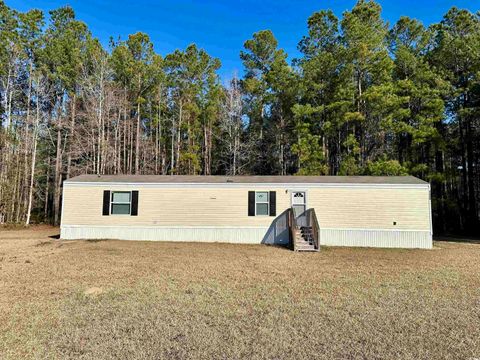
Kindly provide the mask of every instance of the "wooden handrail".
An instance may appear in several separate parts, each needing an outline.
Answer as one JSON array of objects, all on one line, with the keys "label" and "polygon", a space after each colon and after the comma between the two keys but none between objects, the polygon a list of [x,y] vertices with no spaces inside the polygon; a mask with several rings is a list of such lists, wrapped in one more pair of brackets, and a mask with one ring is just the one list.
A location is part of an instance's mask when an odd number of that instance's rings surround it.
[{"label": "wooden handrail", "polygon": [[307,225],[312,227],[313,236],[314,244],[315,249],[319,250],[320,246],[320,229],[317,217],[314,208],[311,208],[306,211]]}]

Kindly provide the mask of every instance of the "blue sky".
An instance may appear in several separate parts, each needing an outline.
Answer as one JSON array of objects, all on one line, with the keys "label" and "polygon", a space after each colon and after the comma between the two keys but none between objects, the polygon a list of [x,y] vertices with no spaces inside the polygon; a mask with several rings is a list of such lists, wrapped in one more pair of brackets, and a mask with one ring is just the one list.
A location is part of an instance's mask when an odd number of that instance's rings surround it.
[{"label": "blue sky", "polygon": [[[223,79],[230,78],[235,71],[242,76],[242,65],[238,55],[245,40],[249,39],[254,32],[265,29],[272,29],[279,42],[279,46],[285,49],[291,59],[298,56],[297,43],[306,32],[306,20],[313,12],[323,9],[332,9],[339,18],[343,12],[352,8],[356,0],[212,0],[97,0],[6,0],[7,5],[21,11],[25,11],[32,8],[38,8],[47,11],[68,4],[74,8],[77,18],[87,23],[94,36],[107,46],[110,36],[126,39],[129,34],[139,31],[146,32],[152,39],[156,52],[164,55],[178,48],[183,49],[190,43],[194,43],[222,61],[221,75]],[[426,25],[440,21],[444,13],[452,6],[469,9],[474,12],[480,10],[480,0],[414,0],[392,1],[380,0],[383,10],[383,18],[393,24],[400,16],[405,15],[419,19]]]}]

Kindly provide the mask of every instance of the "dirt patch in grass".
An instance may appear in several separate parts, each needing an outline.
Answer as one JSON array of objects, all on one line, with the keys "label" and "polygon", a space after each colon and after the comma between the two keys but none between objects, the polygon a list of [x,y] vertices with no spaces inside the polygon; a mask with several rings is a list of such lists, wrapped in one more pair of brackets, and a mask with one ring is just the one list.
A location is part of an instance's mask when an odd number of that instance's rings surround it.
[{"label": "dirt patch in grass", "polygon": [[317,253],[295,253],[274,247],[250,245],[107,241],[64,241],[50,239],[59,229],[44,227],[0,232],[0,359],[28,358],[139,359],[173,358],[178,359],[302,359],[364,358],[369,359],[399,358],[404,359],[464,359],[480,357],[480,245],[442,242],[436,244],[437,251],[333,248]]}]

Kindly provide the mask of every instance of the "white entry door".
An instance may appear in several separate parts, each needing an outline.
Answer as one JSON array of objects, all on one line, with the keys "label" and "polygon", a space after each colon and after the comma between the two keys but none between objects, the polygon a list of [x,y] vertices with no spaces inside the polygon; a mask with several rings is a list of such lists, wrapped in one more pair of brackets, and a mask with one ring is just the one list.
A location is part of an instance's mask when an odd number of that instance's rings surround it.
[{"label": "white entry door", "polygon": [[297,223],[298,226],[306,226],[306,217],[305,213],[307,209],[306,196],[306,192],[304,191],[292,191],[291,196],[291,202],[294,213]]}]

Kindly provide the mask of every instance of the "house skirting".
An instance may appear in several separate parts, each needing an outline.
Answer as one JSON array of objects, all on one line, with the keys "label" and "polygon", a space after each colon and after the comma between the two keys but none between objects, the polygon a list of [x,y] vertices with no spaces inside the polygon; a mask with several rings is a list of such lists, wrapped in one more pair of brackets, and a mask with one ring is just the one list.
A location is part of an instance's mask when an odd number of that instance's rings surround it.
[{"label": "house skirting", "polygon": [[[131,240],[154,241],[173,241],[196,242],[214,242],[251,244],[270,243],[270,239],[267,236],[269,228],[263,227],[185,227],[131,226],[64,226],[61,227],[61,239],[108,239]],[[288,244],[289,240],[288,233],[284,234],[276,234],[277,241],[271,240],[271,244]]]},{"label": "house skirting", "polygon": [[[256,244],[262,243],[266,244],[285,245],[289,244],[289,229],[278,225],[277,226],[263,227],[170,227],[148,226],[100,226],[78,225],[61,225],[61,238],[66,240],[79,239],[108,239],[154,241],[214,242],[233,243]],[[428,249],[432,248],[432,236],[430,231],[416,230],[398,230],[346,229],[321,228],[320,237],[320,245],[332,246],[370,247],[393,248],[421,248]]]},{"label": "house skirting", "polygon": [[429,230],[412,230],[354,229],[335,229],[325,228],[321,230],[320,243],[324,245],[331,246],[369,247],[390,248],[415,248],[432,249],[432,236]]}]

